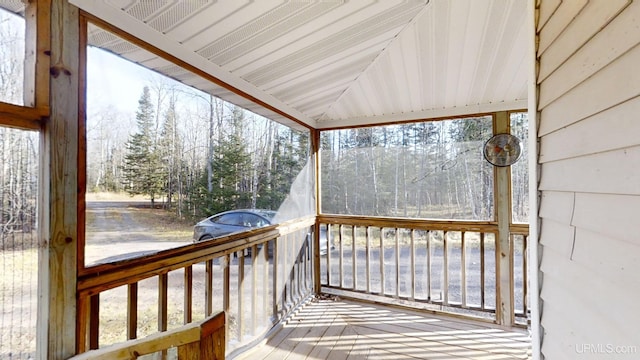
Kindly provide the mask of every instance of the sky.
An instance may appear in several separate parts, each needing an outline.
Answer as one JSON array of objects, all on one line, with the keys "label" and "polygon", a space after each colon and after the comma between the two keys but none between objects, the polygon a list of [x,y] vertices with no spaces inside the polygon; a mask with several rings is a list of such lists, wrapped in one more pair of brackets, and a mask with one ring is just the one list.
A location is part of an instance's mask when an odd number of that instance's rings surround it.
[{"label": "sky", "polygon": [[87,98],[88,108],[96,110],[111,105],[123,112],[128,112],[135,113],[138,106],[138,102],[144,86],[155,74],[155,73],[143,67],[102,50],[93,47],[89,47],[87,53]]}]

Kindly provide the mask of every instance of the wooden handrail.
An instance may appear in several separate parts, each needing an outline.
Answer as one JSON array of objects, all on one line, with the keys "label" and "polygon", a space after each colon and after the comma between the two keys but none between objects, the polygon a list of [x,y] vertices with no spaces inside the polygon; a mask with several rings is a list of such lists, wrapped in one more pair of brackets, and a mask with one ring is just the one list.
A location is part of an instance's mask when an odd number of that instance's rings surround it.
[{"label": "wooden handrail", "polygon": [[[204,316],[210,315],[214,309],[214,297],[229,317],[231,326],[225,326],[225,339],[233,340],[235,348],[251,337],[261,336],[268,328],[284,318],[297,306],[311,295],[311,261],[309,235],[315,224],[315,216],[308,216],[266,227],[171,249],[86,268],[78,277],[77,285],[78,303],[78,341],[77,352],[100,349],[101,321],[100,312],[101,304],[108,299],[101,295],[108,290],[119,288],[127,291],[126,316],[119,314],[122,320],[126,320],[127,338],[133,341],[137,336],[140,291],[144,291],[147,296],[154,291],[157,295],[158,337],[165,340],[173,332],[166,332],[171,309],[168,300],[170,275],[183,272],[184,312],[185,323],[192,320],[194,309],[194,287],[193,282],[194,266],[198,266],[198,272],[204,275],[201,295],[204,301]],[[140,288],[138,283],[151,278],[157,278],[157,288]],[[124,358],[132,358],[131,344],[138,347],[137,343],[127,343]],[[251,303],[251,316],[247,318],[243,305],[248,299]],[[214,290],[214,268],[222,287]],[[251,254],[251,263],[245,263],[244,253],[248,250]],[[143,343],[149,346],[147,342],[155,337],[146,337]],[[181,329],[188,334],[189,327]],[[258,274],[263,274],[261,283]],[[273,308],[268,306],[269,302],[273,303]]]},{"label": "wooden handrail", "polygon": [[493,232],[497,230],[497,222],[489,221],[474,221],[452,220],[433,220],[417,219],[399,218],[381,217],[325,214],[318,216],[318,222],[328,224],[361,226],[393,228],[400,228],[420,230],[437,230]]},{"label": "wooden handrail", "polygon": [[78,279],[77,289],[78,293],[91,295],[163,273],[193,265],[216,256],[221,256],[249,248],[254,245],[260,244],[296,230],[306,228],[314,224],[314,217],[309,217],[266,227],[252,230],[238,234],[234,234],[207,241],[183,246],[178,248],[161,251],[141,258],[130,259],[119,262],[100,265],[86,269],[87,273],[81,274]]},{"label": "wooden handrail", "polygon": [[187,324],[179,328],[150,335],[144,338],[127,341],[73,356],[68,360],[102,360],[135,359],[141,356],[154,353],[176,347],[178,348],[178,359],[201,360],[220,360],[225,358],[225,312],[220,312],[215,315],[201,321]]}]

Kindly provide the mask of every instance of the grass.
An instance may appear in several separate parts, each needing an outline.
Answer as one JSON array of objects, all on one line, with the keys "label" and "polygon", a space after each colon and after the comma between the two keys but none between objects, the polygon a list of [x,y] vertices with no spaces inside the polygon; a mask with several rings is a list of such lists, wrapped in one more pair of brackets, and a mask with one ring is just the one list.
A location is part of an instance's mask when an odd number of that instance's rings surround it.
[{"label": "grass", "polygon": [[[152,209],[149,207],[139,207],[135,206],[133,209],[133,213],[137,221],[143,224],[146,224],[150,230],[150,235],[163,240],[183,240],[186,238],[190,239],[193,233],[193,221],[185,219],[181,219],[173,212],[162,209]],[[131,206],[128,210],[132,210]]]}]

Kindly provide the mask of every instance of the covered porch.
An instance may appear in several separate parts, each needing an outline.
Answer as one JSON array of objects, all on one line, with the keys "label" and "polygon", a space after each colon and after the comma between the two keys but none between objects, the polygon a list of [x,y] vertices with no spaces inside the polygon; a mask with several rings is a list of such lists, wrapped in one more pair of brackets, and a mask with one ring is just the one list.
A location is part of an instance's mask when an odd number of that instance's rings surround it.
[{"label": "covered porch", "polygon": [[320,296],[293,314],[291,318],[281,326],[275,329],[269,338],[235,358],[240,359],[364,359],[438,359],[442,360],[467,359],[531,359],[531,347],[529,333],[523,329],[512,329],[468,319],[417,312],[404,308]]},{"label": "covered porch", "polygon": [[[526,4],[510,0],[501,5],[420,1],[283,1],[236,3],[96,2],[49,0],[24,4],[1,0],[2,7],[23,17],[25,25],[25,100],[2,105],[3,125],[39,131],[41,140],[39,224],[37,357],[50,359],[207,358],[415,358],[524,359],[534,352],[527,332],[532,320],[528,268],[530,252],[526,205],[523,220],[513,218],[510,169],[485,162],[480,148],[493,135],[511,133],[514,114],[527,118]],[[300,157],[302,190],[291,190],[283,203],[294,202],[287,217],[270,225],[209,240],[184,243],[172,248],[111,256],[94,263],[88,227],[87,195],[90,190],[91,105],[105,89],[90,81],[89,59],[97,48],[203,92],[209,103],[208,142],[180,147],[179,154],[208,148],[209,193],[212,189],[212,164],[225,158],[211,158],[214,126],[214,96],[235,105],[234,116],[248,110],[298,131],[307,150]],[[357,166],[333,185],[322,173],[338,174],[322,154],[338,150],[339,157],[351,157]],[[326,205],[356,191],[358,178],[365,179],[358,164],[372,167],[365,190],[336,211]],[[470,18],[468,30],[452,33],[459,18]],[[214,17],[209,35],[202,29],[203,14]],[[520,194],[527,194],[527,178],[521,178]],[[395,171],[384,179],[388,187],[381,186],[383,169]],[[483,61],[461,56],[469,50]],[[160,137],[160,121],[156,119],[154,137]],[[470,16],[482,8],[488,17]],[[351,132],[345,144],[340,131]],[[125,234],[117,245],[127,248]],[[409,196],[422,189],[427,195]],[[446,174],[454,166],[464,170]],[[118,83],[116,94],[127,87]],[[498,76],[503,69],[512,75]]]},{"label": "covered porch", "polygon": [[[0,126],[38,134],[38,197],[29,198],[37,207],[37,273],[37,323],[29,334],[36,344],[23,355],[40,359],[227,358],[312,358],[554,359],[597,358],[610,349],[622,358],[636,358],[640,340],[634,328],[639,313],[632,310],[638,294],[638,224],[632,216],[640,210],[638,131],[638,20],[640,1],[467,0],[364,0],[166,1],[0,0],[1,7],[24,21],[24,74],[20,96],[0,100]],[[210,128],[192,128],[188,134],[213,133],[215,98],[299,132],[306,150],[296,155],[304,165],[304,190],[290,196],[305,206],[270,225],[205,241],[187,239],[178,246],[98,263],[87,262],[88,145],[88,103],[101,96],[103,88],[90,86],[87,57],[92,48],[103,50],[206,94]],[[513,134],[512,115],[518,113],[528,118],[528,180],[512,185],[512,167],[465,161],[465,157],[495,134]],[[411,196],[419,190],[443,189],[444,185],[456,188],[432,203],[461,206],[438,217],[424,210],[427,197]],[[406,171],[433,160],[434,170],[445,172],[459,159],[464,187],[445,174],[436,183],[420,183],[432,173],[420,167],[421,173]],[[529,194],[524,220],[513,217],[513,189]],[[179,149],[197,155],[197,149],[208,149],[209,193],[212,187],[212,142]],[[336,151],[336,159],[353,158],[340,169],[324,166],[323,150]],[[375,155],[374,142],[383,148],[380,162],[373,165],[366,183],[362,163]],[[328,188],[322,172],[343,170],[340,186]],[[389,188],[378,187],[378,164],[387,164]],[[351,132],[344,148],[323,135]],[[484,123],[458,132],[432,124],[472,124]],[[409,150],[421,156],[385,157],[389,149]],[[423,138],[401,126],[423,125]],[[621,306],[613,309],[608,296],[593,296],[592,291],[613,296]],[[31,232],[31,226],[13,226],[11,234]],[[386,126],[398,126],[393,143]],[[325,206],[332,201],[341,205],[337,211]],[[378,139],[366,132],[379,127]],[[428,142],[439,135],[438,149]],[[381,213],[366,212],[388,204]]]}]

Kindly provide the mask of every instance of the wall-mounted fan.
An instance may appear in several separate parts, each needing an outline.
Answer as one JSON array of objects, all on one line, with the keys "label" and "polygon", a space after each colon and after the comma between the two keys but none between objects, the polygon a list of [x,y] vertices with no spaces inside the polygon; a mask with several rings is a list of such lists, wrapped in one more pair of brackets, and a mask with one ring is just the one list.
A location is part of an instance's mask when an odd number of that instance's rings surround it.
[{"label": "wall-mounted fan", "polygon": [[522,151],[522,144],[520,139],[513,135],[504,133],[495,135],[492,137],[485,143],[483,152],[486,160],[495,166],[503,167],[512,165],[520,158]]}]

